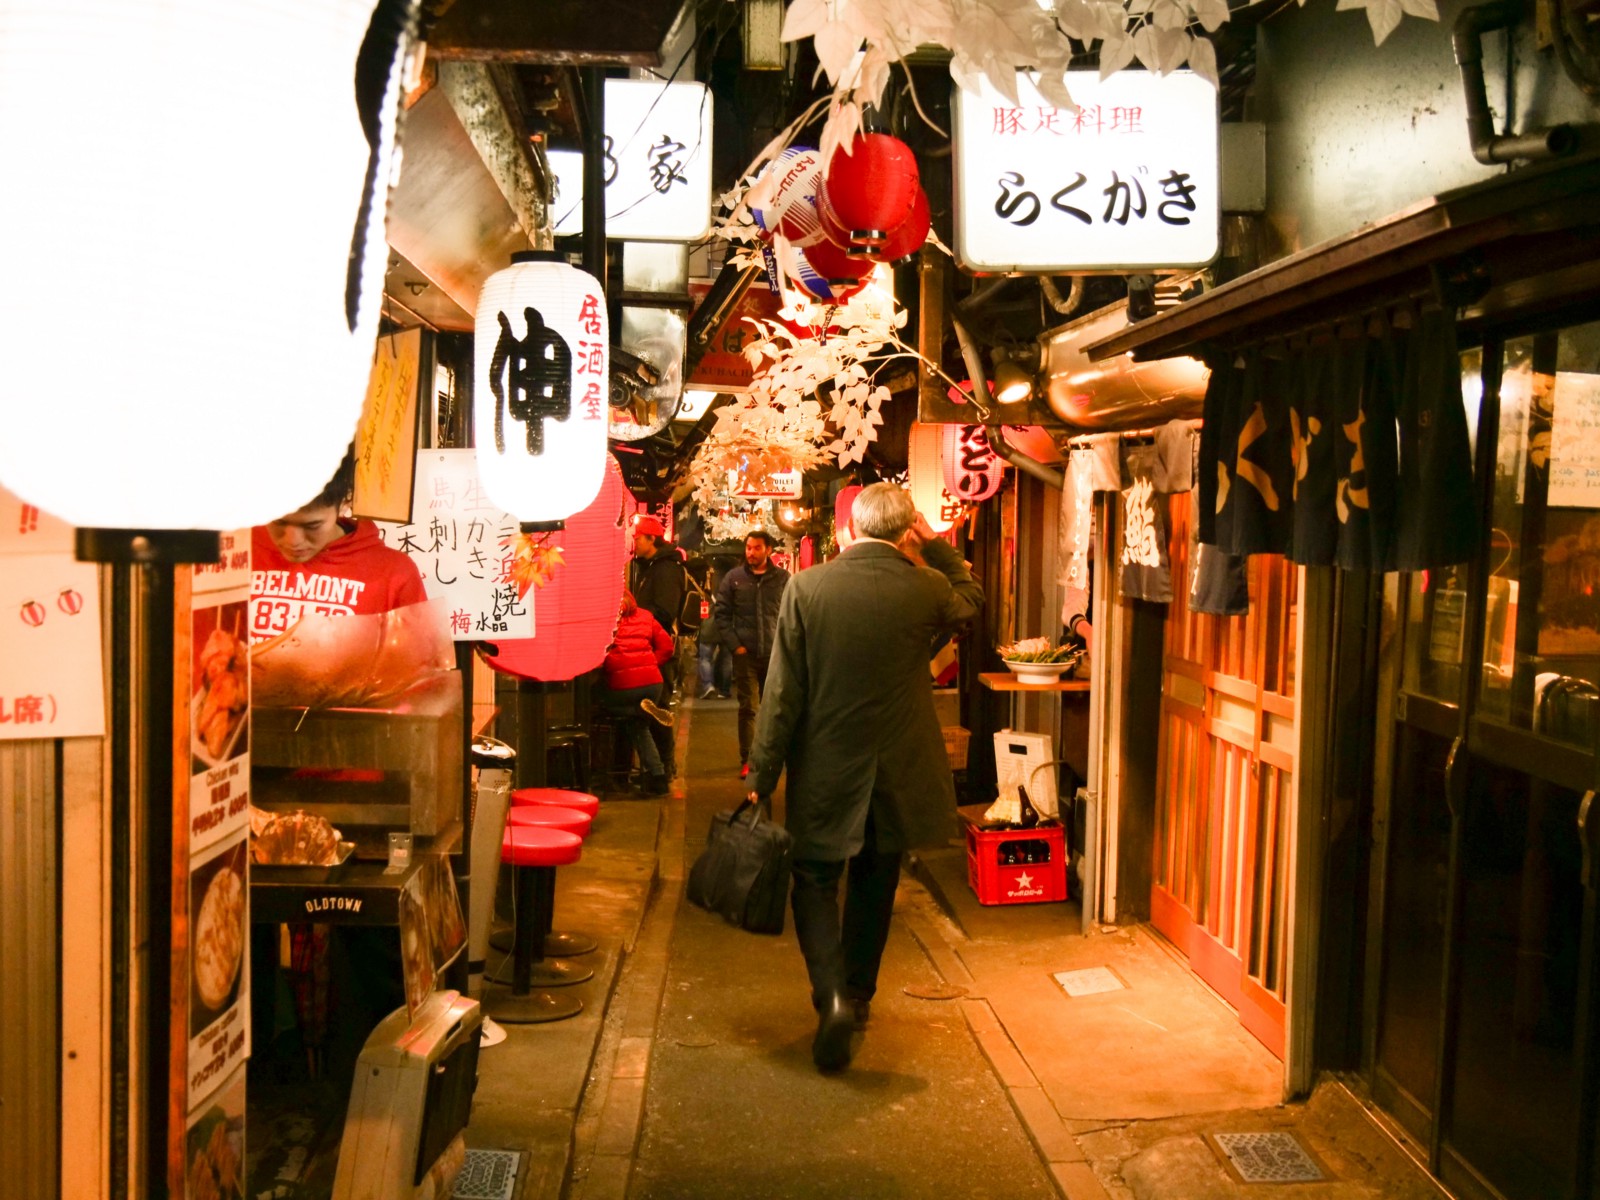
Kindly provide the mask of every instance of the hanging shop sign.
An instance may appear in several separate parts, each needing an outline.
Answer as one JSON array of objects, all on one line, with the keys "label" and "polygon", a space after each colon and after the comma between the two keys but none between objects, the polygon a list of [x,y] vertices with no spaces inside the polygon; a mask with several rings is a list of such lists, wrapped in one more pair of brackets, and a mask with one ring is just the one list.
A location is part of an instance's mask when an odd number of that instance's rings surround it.
[{"label": "hanging shop sign", "polygon": [[610,329],[606,303],[600,283],[553,252],[532,251],[515,254],[512,265],[490,277],[482,290],[475,320],[475,382],[474,427],[478,475],[488,499],[523,522],[560,520],[584,508],[596,496],[605,473],[610,381]]},{"label": "hanging shop sign", "polygon": [[[710,229],[712,166],[712,96],[704,84],[692,82],[661,83],[653,80],[610,79],[605,82],[603,171],[606,199],[606,235],[608,239],[648,241],[692,241],[704,237]],[[555,234],[561,236],[583,233],[583,154],[579,151],[552,149],[546,154],[557,185]]]},{"label": "hanging shop sign", "polygon": [[451,637],[457,641],[473,641],[493,636],[528,637],[535,631],[535,601],[517,586],[514,547],[520,521],[491,498],[479,478],[474,450],[448,449],[420,451],[415,462],[416,496],[413,520],[407,523],[376,523],[386,545],[409,555],[418,568],[430,599],[444,599],[448,606]]},{"label": "hanging shop sign", "polygon": [[[316,494],[340,462],[355,428],[371,364],[388,253],[383,225],[402,95],[402,69],[415,38],[417,2],[385,5],[376,19],[372,0],[309,0],[280,4],[172,0],[156,10],[118,3],[66,4],[36,1],[0,6],[0,162],[34,182],[8,195],[0,236],[0,259],[20,285],[0,296],[7,383],[0,391],[0,478],[24,498],[81,527],[224,530],[276,518]],[[252,285],[237,252],[245,232],[251,257],[296,288],[292,343],[270,346],[245,313]],[[108,113],[140,113],[138,137],[103,142]],[[57,92],[69,75],[79,80],[53,103],[49,122],[30,113],[31,98]],[[121,221],[106,221],[104,186],[114,178]],[[185,314],[181,353],[172,346],[172,313]],[[173,103],[176,79],[204,104]],[[61,154],[62,146],[102,144],[95,154]],[[129,47],[138,47],[138,69],[128,70]]]},{"label": "hanging shop sign", "polygon": [[[770,287],[751,286],[745,289],[738,302],[688,376],[686,386],[726,393],[748,393],[759,371],[745,355],[745,348],[763,339],[765,332],[751,320],[777,321],[784,305],[781,299]],[[703,302],[711,287],[710,282],[690,281],[689,292],[696,304]],[[683,419],[683,411],[680,407],[678,419]]]},{"label": "hanging shop sign", "polygon": [[763,498],[785,499],[798,497],[802,494],[803,474],[797,467],[778,468],[764,461],[749,461],[744,467],[729,471],[729,493],[735,496],[748,499]]},{"label": "hanging shop sign", "polygon": [[945,533],[960,519],[965,503],[946,488],[943,464],[943,425],[915,422],[911,426],[908,447],[908,472],[910,492],[913,503],[935,533]]},{"label": "hanging shop sign", "polygon": [[983,425],[941,425],[943,442],[941,456],[946,490],[965,503],[980,503],[997,493],[1003,479],[1005,462],[993,451]]},{"label": "hanging shop sign", "polygon": [[411,519],[413,472],[418,436],[417,399],[422,330],[412,329],[379,338],[357,433],[353,507],[356,515],[373,519],[405,522]]},{"label": "hanging shop sign", "polygon": [[1218,253],[1220,205],[1217,90],[1213,84],[1188,70],[1168,73],[1121,71],[1103,80],[1091,70],[1067,72],[1066,85],[1080,108],[1076,114],[1050,104],[1027,73],[1017,75],[1018,104],[984,83],[978,91],[956,89],[955,172],[956,257],[963,268],[980,272],[1056,271],[1069,272],[1194,268],[1209,263]]}]

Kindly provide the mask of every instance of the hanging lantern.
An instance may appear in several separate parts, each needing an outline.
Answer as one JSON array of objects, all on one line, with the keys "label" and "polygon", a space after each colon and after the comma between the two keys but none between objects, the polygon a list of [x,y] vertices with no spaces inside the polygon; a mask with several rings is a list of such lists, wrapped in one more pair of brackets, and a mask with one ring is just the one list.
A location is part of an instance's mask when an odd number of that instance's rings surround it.
[{"label": "hanging lantern", "polygon": [[868,255],[875,261],[894,263],[910,256],[920,249],[925,242],[931,229],[931,215],[926,195],[918,186],[910,214],[899,226],[890,231],[883,244]]},{"label": "hanging lantern", "polygon": [[474,430],[480,480],[489,499],[524,522],[558,521],[585,508],[598,492],[606,471],[610,328],[603,288],[593,276],[571,266],[555,252],[529,251],[512,255],[512,266],[488,278],[482,290],[475,319]]},{"label": "hanging lantern", "polygon": [[946,490],[966,504],[979,503],[991,497],[998,491],[1004,476],[1004,461],[992,450],[985,427],[974,424],[947,424],[942,427],[942,464]]},{"label": "hanging lantern", "polygon": [[835,539],[841,548],[848,546],[852,539],[850,528],[850,518],[855,499],[863,489],[860,485],[849,485],[839,491],[834,500],[834,521]]},{"label": "hanging lantern", "polygon": [[833,227],[847,232],[849,249],[859,254],[882,246],[891,230],[898,228],[911,215],[920,181],[915,155],[905,143],[889,135],[878,133],[858,134],[847,153],[843,148],[836,150],[822,175],[817,204]]},{"label": "hanging lantern", "polygon": [[759,206],[752,199],[751,214],[759,229],[769,234],[779,234],[795,246],[806,247],[824,238],[816,202],[816,194],[821,172],[821,155],[815,148],[795,145],[787,148],[767,167],[751,195],[761,197]]},{"label": "hanging lantern", "polygon": [[[417,2],[378,5],[374,0],[167,0],[159,6],[83,0],[16,0],[0,6],[0,162],[27,187],[8,187],[0,253],[12,284],[0,297],[0,327],[9,377],[0,392],[0,480],[26,500],[78,526],[159,529],[230,529],[276,518],[314,498],[337,467],[356,428],[370,371],[388,253],[384,227],[405,61],[414,40]],[[291,339],[270,349],[252,312],[261,274],[294,282],[295,314]],[[107,136],[107,122],[137,112],[137,136]]]},{"label": "hanging lantern", "polygon": [[499,640],[489,662],[497,670],[520,677],[548,682],[570,680],[601,665],[615,626],[630,546],[630,531],[625,517],[630,499],[615,460],[607,455],[602,464],[602,481],[597,495],[580,511],[569,516],[562,529],[546,535],[549,547],[561,549],[561,563],[545,584],[528,594],[535,611],[535,637]]},{"label": "hanging lantern", "polygon": [[842,302],[861,291],[870,279],[874,264],[870,260],[850,257],[839,247],[827,241],[820,241],[800,250],[801,270],[794,280],[804,292],[816,299],[834,303]]},{"label": "hanging lantern", "polygon": [[943,430],[940,424],[914,422],[910,429],[908,449],[909,487],[913,503],[935,533],[944,533],[961,517],[963,503],[946,489],[942,464]]}]

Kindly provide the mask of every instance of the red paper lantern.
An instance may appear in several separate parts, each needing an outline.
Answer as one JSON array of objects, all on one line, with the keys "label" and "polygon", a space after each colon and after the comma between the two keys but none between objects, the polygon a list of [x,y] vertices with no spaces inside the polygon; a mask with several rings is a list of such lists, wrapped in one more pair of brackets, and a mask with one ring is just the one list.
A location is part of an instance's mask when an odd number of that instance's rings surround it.
[{"label": "red paper lantern", "polygon": [[834,505],[836,541],[842,546],[848,544],[851,535],[849,525],[852,508],[855,500],[862,490],[861,485],[850,485],[841,489],[835,498]]},{"label": "red paper lantern", "polygon": [[859,254],[881,247],[889,235],[910,217],[920,185],[916,158],[908,146],[897,138],[881,133],[858,134],[847,154],[843,149],[835,151],[821,179],[817,205],[831,225],[848,232],[848,248]]},{"label": "red paper lantern", "polygon": [[931,227],[931,216],[928,201],[924,192],[918,187],[910,215],[898,226],[890,231],[883,245],[869,255],[873,260],[893,263],[910,256],[920,249],[928,237]]},{"label": "red paper lantern", "polygon": [[943,427],[942,463],[947,491],[967,503],[978,503],[991,497],[998,491],[1004,476],[1004,461],[993,451],[983,426],[974,424],[948,424]]},{"label": "red paper lantern", "polygon": [[861,291],[866,285],[875,265],[871,260],[852,257],[838,246],[823,240],[799,251],[807,263],[825,283],[821,286],[803,274],[795,280],[801,288],[816,299],[833,302],[841,302]]},{"label": "red paper lantern", "polygon": [[630,498],[615,459],[608,455],[603,480],[597,496],[588,506],[567,518],[563,529],[551,535],[551,545],[561,548],[562,561],[547,583],[528,592],[535,614],[535,636],[524,639],[502,639],[496,643],[499,652],[488,659],[495,670],[539,681],[567,681],[601,665],[617,619],[630,545],[628,521]]}]

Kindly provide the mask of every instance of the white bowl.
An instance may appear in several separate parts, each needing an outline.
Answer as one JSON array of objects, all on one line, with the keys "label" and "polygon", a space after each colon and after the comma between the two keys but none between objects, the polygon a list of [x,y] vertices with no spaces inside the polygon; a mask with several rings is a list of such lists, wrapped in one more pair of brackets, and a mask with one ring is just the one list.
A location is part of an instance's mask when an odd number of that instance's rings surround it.
[{"label": "white bowl", "polygon": [[1021,682],[1035,684],[1048,684],[1056,682],[1062,675],[1073,667],[1073,662],[1023,662],[1003,660],[1008,668]]}]

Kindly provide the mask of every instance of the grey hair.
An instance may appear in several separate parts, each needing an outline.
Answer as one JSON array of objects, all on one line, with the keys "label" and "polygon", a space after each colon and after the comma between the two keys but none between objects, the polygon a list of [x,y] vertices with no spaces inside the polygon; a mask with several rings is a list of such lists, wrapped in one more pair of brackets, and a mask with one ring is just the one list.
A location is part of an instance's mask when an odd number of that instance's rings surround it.
[{"label": "grey hair", "polygon": [[896,542],[915,522],[917,514],[909,493],[896,483],[880,482],[866,487],[857,495],[851,509],[851,522],[857,535]]}]

